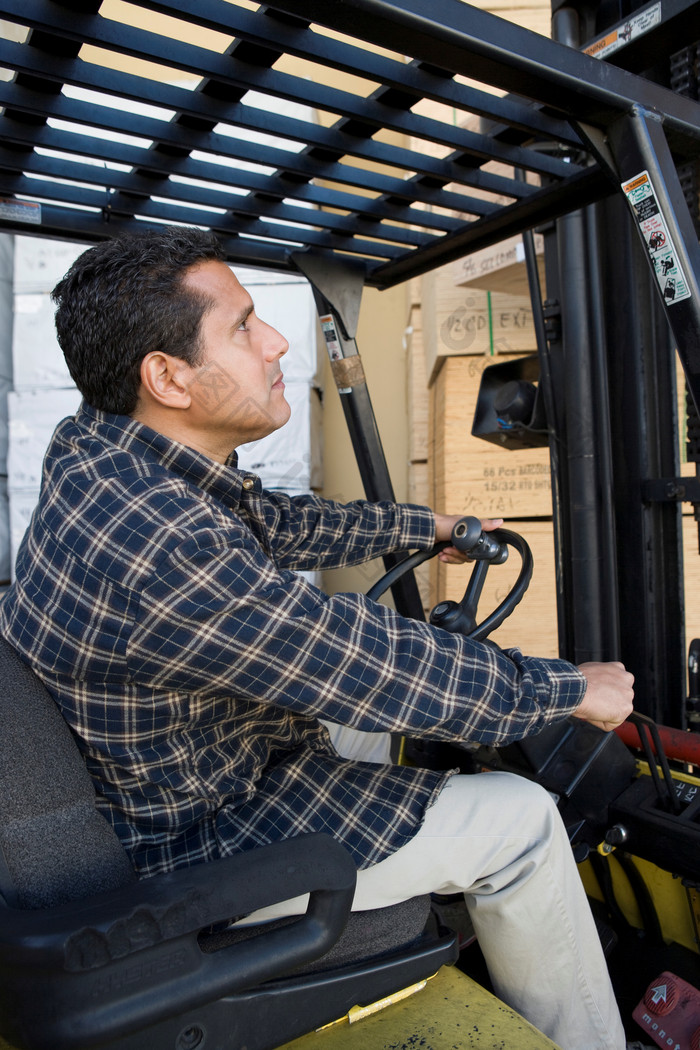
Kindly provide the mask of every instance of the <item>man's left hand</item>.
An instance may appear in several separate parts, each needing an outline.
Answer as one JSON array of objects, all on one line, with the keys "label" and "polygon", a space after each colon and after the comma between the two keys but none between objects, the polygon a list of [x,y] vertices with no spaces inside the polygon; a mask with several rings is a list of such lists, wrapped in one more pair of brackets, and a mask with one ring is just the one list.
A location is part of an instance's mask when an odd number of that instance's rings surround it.
[{"label": "man's left hand", "polygon": [[[466,515],[444,515],[435,513],[436,529],[436,542],[450,541],[454,525]],[[467,561],[471,560],[467,554],[450,545],[438,555],[440,561],[449,564],[461,564]],[[480,519],[482,531],[491,531],[503,526],[503,519]]]}]

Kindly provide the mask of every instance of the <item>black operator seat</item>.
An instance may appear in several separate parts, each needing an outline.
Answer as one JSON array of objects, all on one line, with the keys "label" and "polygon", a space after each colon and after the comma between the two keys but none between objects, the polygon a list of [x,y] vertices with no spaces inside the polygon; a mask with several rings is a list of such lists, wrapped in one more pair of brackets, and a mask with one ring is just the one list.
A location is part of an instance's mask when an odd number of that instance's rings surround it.
[{"label": "black operator seat", "polygon": [[[425,932],[429,897],[372,912],[349,913],[357,874],[348,853],[328,835],[309,835],[228,858],[139,880],[110,825],[96,809],[93,785],[67,724],[43,684],[6,641],[0,640],[0,1037],[21,1050],[80,1050],[108,1045],[110,1050],[191,1050],[212,1046],[268,1050],[346,1014],[353,1005],[370,1003],[421,980],[457,958],[456,938],[450,934]],[[225,929],[230,920],[307,891],[312,895],[306,916],[235,931]]]}]

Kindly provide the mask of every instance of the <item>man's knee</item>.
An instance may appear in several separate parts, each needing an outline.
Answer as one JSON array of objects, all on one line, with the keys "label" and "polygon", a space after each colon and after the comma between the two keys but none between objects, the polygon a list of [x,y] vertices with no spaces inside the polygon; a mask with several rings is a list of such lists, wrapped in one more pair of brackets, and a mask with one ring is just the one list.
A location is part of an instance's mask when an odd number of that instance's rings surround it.
[{"label": "man's knee", "polygon": [[546,825],[550,830],[559,828],[561,821],[555,800],[547,790],[537,783],[515,773],[500,772],[486,775],[487,779],[492,776],[500,778],[499,791],[504,811],[519,815],[518,819],[522,821],[522,830],[529,828],[536,837],[540,837],[542,825]]},{"label": "man's knee", "polygon": [[550,793],[539,784],[516,773],[501,771],[485,774],[487,784],[491,778],[499,778],[499,790],[527,802],[531,806],[536,808],[540,806],[546,809],[556,808],[556,804]]}]

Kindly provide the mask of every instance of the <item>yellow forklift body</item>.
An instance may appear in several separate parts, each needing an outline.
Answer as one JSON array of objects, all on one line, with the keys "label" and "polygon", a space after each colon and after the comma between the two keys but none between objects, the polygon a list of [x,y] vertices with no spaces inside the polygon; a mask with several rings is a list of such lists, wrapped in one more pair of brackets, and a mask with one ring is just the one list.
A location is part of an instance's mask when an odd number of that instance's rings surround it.
[{"label": "yellow forklift body", "polygon": [[557,1050],[557,1045],[456,967],[444,967],[421,990],[355,1023],[345,1019],[318,1032],[311,1033],[285,1045],[284,1050],[404,1050],[456,1050]]},{"label": "yellow forklift body", "polygon": [[[696,953],[700,951],[700,888],[675,874],[641,857],[634,856],[630,861],[641,875],[657,914],[663,938],[666,943],[674,942]],[[614,849],[607,853],[615,900],[628,923],[640,930],[644,930],[644,924],[634,892],[621,866],[616,862]],[[579,865],[579,871],[588,896],[601,902],[604,897],[588,860]],[[700,778],[674,769],[674,779],[700,789]],[[638,766],[640,775],[649,775],[649,766],[640,760]]]}]

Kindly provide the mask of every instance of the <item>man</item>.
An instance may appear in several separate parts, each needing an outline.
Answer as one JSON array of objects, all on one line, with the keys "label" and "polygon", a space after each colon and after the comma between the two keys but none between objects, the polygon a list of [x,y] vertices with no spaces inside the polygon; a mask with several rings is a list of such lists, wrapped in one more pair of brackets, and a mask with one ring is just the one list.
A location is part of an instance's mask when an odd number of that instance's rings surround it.
[{"label": "man", "polygon": [[544,791],[518,778],[498,774],[470,777],[344,760],[336,754],[318,718],[354,729],[497,744],[522,737],[570,714],[612,729],[632,711],[632,677],[618,664],[573,665],[500,651],[401,617],[357,594],[325,595],[292,570],[339,566],[449,538],[455,519],[424,508],[360,502],[349,504],[263,493],[258,479],[237,469],[234,448],[280,428],[289,417],[280,362],[289,347],[282,336],[256,316],[252,300],[225,264],[215,240],[197,230],[170,230],[104,243],[83,253],[54,291],[58,337],[84,403],[77,415],[59,424],[47,453],[41,498],[17,559],[16,581],[0,608],[0,630],[43,679],[75,733],[106,813],[140,874],[146,876],[310,831],[327,831],[345,844],[359,868],[356,908],[380,907],[426,891],[464,892],[498,992],[566,1050],[609,1050],[625,1043],[597,936],[558,814]]}]

